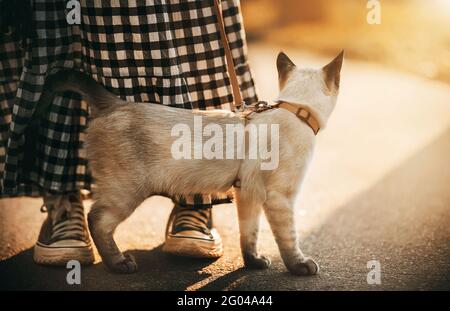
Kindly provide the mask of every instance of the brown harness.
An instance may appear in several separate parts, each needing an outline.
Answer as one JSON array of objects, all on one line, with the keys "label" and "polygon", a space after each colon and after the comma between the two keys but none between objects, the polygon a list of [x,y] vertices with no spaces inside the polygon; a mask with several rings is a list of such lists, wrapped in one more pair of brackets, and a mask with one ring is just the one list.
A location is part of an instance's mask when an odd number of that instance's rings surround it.
[{"label": "brown harness", "polygon": [[[316,136],[320,129],[319,123],[316,118],[306,109],[302,107],[298,107],[297,105],[284,102],[279,102],[273,105],[269,105],[266,101],[260,101],[253,105],[248,106],[244,106],[245,110],[239,114],[240,116],[245,119],[247,125],[247,121],[252,119],[253,114],[259,113],[273,109],[285,109],[291,112],[296,115],[299,119],[307,124],[311,129]],[[237,188],[241,188],[241,182],[238,176],[233,183],[233,187]]]},{"label": "brown harness", "polygon": [[298,118],[305,123],[311,128],[315,135],[319,132],[320,128],[319,124],[317,120],[306,108],[300,107],[297,105],[281,101],[270,106],[267,102],[263,101],[259,101],[258,103],[249,106],[245,106],[245,110],[240,115],[247,120],[250,120],[253,114],[263,112],[268,110],[281,108],[287,110],[292,113]]}]

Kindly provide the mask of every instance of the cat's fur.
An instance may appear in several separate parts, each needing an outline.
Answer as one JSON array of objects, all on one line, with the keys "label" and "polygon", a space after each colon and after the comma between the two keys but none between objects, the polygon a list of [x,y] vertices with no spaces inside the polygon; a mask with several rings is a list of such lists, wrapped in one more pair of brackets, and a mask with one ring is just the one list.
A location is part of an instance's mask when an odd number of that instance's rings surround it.
[{"label": "cat's fur", "polygon": [[[70,90],[81,93],[89,102],[95,117],[89,125],[86,144],[87,154],[97,188],[94,196],[95,202],[88,217],[89,226],[93,239],[104,262],[112,271],[130,274],[138,269],[134,259],[120,251],[113,238],[116,227],[129,216],[142,201],[152,195],[163,193],[170,195],[201,193],[207,194],[228,191],[237,177],[241,180],[241,188],[237,188],[235,193],[238,211],[242,254],[246,267],[267,268],[271,261],[257,252],[257,241],[261,212],[264,210],[273,232],[283,260],[290,272],[300,275],[312,275],[318,273],[319,267],[313,260],[304,256],[300,249],[295,223],[294,203],[313,152],[316,137],[311,128],[292,113],[283,109],[275,109],[252,115],[251,124],[279,124],[280,141],[279,152],[279,165],[275,170],[265,171],[260,169],[260,160],[216,160],[174,160],[171,154],[171,145],[174,139],[171,135],[171,128],[179,122],[192,126],[194,116],[203,115],[203,124],[216,123],[224,128],[227,123],[244,123],[243,119],[231,112],[222,111],[200,112],[145,103],[126,103],[107,91],[93,80],[82,74],[71,71],[61,71],[47,79],[46,88],[55,92]],[[278,100],[300,105],[308,109],[318,121],[322,130],[335,105],[338,92],[343,53],[339,54],[331,63],[320,69],[298,69],[284,53],[279,53],[277,60],[280,89]],[[48,101],[48,95],[43,95],[43,102]]]}]

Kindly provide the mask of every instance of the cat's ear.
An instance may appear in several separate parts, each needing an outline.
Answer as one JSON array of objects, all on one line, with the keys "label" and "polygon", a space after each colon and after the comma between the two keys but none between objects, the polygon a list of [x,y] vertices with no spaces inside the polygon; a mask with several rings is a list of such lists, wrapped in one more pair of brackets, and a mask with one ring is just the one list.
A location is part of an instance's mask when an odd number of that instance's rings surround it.
[{"label": "cat's ear", "polygon": [[324,79],[327,87],[330,92],[336,92],[339,90],[340,80],[340,73],[342,66],[344,54],[344,50],[342,50],[331,62],[322,68],[322,70],[324,74]]},{"label": "cat's ear", "polygon": [[297,67],[296,66],[288,57],[285,53],[281,52],[278,55],[276,63],[278,72],[280,90],[283,87],[292,70],[293,70]]}]

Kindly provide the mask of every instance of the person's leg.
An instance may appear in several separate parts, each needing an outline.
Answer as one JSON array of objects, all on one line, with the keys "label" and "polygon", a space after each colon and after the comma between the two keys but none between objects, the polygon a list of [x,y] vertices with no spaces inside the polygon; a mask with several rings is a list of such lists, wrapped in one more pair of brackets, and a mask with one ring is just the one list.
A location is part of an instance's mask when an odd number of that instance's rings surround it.
[{"label": "person's leg", "polygon": [[[29,170],[41,172],[37,181],[40,181],[43,192],[43,210],[48,213],[47,219],[42,226],[40,234],[34,250],[34,259],[36,263],[54,265],[64,265],[71,259],[77,260],[82,264],[89,264],[94,262],[93,252],[86,224],[82,198],[79,189],[84,189],[89,186],[89,178],[87,174],[82,148],[80,142],[80,137],[83,130],[86,116],[85,107],[86,103],[82,102],[75,96],[67,95],[63,97],[57,96],[53,101],[49,116],[39,120],[39,136],[30,146],[34,146],[36,156],[39,160],[37,168],[33,168]],[[25,151],[26,157],[34,151]]]},{"label": "person's leg", "polygon": [[[71,259],[77,260],[82,264],[91,264],[95,260],[86,224],[82,198],[79,189],[89,187],[83,152],[80,142],[80,137],[83,130],[86,116],[86,103],[80,101],[77,96],[67,94],[62,97],[56,95],[51,106],[49,115],[39,120],[39,136],[32,145],[36,147],[36,155],[39,160],[38,172],[43,172],[39,180],[44,190],[43,201],[43,211],[47,211],[48,216],[41,229],[39,237],[34,249],[34,259],[36,263],[52,265],[64,265]],[[26,156],[33,151],[25,151]]]},{"label": "person's leg", "polygon": [[166,234],[166,240],[163,249],[164,252],[176,255],[192,257],[209,258],[219,258],[223,253],[222,239],[217,231],[213,226],[212,217],[212,204],[210,195],[191,195],[191,196],[175,198],[175,206],[168,220]]},{"label": "person's leg", "polygon": [[[79,141],[84,116],[81,112],[79,100],[71,98],[59,98],[58,103],[52,107],[51,116],[42,121],[32,117],[32,106],[39,97],[42,90],[43,74],[38,64],[45,66],[49,60],[70,59],[63,53],[69,49],[47,49],[46,38],[51,40],[56,28],[49,26],[51,31],[47,33],[46,28],[52,21],[60,27],[61,33],[68,33],[58,20],[65,20],[65,4],[62,0],[53,8],[46,9],[44,1],[37,2],[34,10],[22,7],[32,2],[26,1],[17,6],[12,5],[8,13],[13,15],[26,10],[27,14],[19,14],[19,19],[2,20],[0,38],[0,180],[0,195],[6,197],[43,195],[44,203],[41,210],[49,214],[43,224],[34,251],[34,260],[38,263],[56,265],[66,265],[68,261],[74,259],[83,264],[93,263],[94,258],[85,220],[82,202],[78,189],[89,183],[80,154]],[[24,22],[33,24],[36,18],[47,23],[40,23],[39,29],[26,27]],[[21,72],[25,63],[33,65],[25,72]],[[38,36],[39,40],[26,40],[32,36]],[[56,57],[47,53],[62,53]],[[33,58],[25,60],[27,56]]]}]

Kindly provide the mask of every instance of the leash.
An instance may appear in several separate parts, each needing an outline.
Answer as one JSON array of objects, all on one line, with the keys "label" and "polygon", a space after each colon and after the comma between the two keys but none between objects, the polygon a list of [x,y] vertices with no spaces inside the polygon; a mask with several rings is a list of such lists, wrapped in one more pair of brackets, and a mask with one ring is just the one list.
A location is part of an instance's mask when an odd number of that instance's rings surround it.
[{"label": "leash", "polygon": [[214,0],[216,14],[217,18],[217,22],[220,32],[220,36],[221,42],[225,52],[227,68],[229,76],[231,82],[233,97],[233,101],[231,104],[231,110],[234,112],[242,106],[244,105],[244,103],[240,90],[231,50],[229,44],[226,33],[225,28],[220,0]]},{"label": "leash", "polygon": [[242,115],[248,120],[253,113],[259,113],[270,109],[279,108],[285,109],[293,113],[310,127],[316,136],[320,128],[319,123],[307,109],[289,103],[283,102],[277,103],[273,105],[269,105],[267,102],[261,101],[253,105],[247,106],[243,100],[240,90],[236,72],[232,55],[225,29],[225,27],[220,0],[214,0],[216,14],[218,27],[220,31],[220,35],[221,43],[224,49],[226,58],[227,68],[232,88],[233,97],[233,101],[231,104],[231,109],[234,113],[238,109],[240,110],[245,109]]},{"label": "leash", "polygon": [[[220,40],[225,53],[227,69],[232,87],[233,101],[231,104],[232,113],[233,111],[245,109],[239,114],[244,118],[246,122],[251,119],[251,116],[255,113],[260,113],[272,109],[282,108],[294,113],[297,117],[308,125],[313,131],[316,136],[320,128],[319,124],[312,114],[306,109],[290,103],[281,102],[271,105],[264,101],[259,101],[258,103],[251,105],[245,105],[240,90],[236,72],[232,55],[225,29],[225,27],[220,0],[214,0],[214,4],[216,13],[218,27],[220,32]],[[236,188],[240,188],[241,184],[240,180],[237,176],[232,186]]]},{"label": "leash", "polygon": [[261,101],[253,105],[247,106],[243,100],[240,90],[235,69],[234,63],[226,33],[224,21],[221,7],[220,0],[214,0],[215,9],[217,18],[217,22],[220,32],[221,43],[224,49],[226,58],[227,68],[232,87],[233,101],[231,104],[231,109],[234,113],[238,109],[245,109],[242,115],[248,120],[253,113],[259,113],[270,109],[279,108],[285,109],[295,114],[300,119],[306,123],[313,131],[316,136],[320,128],[317,121],[307,109],[288,103],[282,102],[271,105],[264,101]]}]

